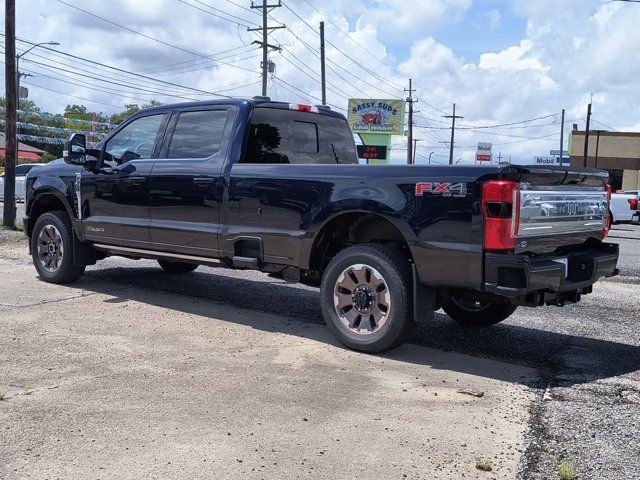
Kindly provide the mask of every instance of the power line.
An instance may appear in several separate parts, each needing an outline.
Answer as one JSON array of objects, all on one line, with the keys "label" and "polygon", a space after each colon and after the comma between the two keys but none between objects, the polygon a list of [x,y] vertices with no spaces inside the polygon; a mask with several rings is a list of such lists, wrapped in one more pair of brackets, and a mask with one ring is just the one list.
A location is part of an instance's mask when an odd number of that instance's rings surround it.
[{"label": "power line", "polygon": [[[37,67],[34,62],[34,68],[43,68],[54,73],[58,73],[58,66],[61,65],[75,69],[79,68],[82,69],[87,68],[85,64],[72,59],[71,62],[77,62],[75,63],[67,63],[55,58],[62,58],[67,59],[64,57],[55,57],[55,55],[48,54],[48,56],[44,56],[33,53],[31,56],[48,61]],[[144,88],[158,88],[159,85],[146,82],[142,82],[136,77],[130,77],[123,75],[118,78],[119,81],[127,81],[127,87],[135,89]],[[102,78],[113,79],[113,73],[106,69],[102,69],[101,67],[92,65],[92,67],[95,71],[93,73],[102,75]],[[182,89],[172,92],[187,95],[193,95],[195,94],[186,89]],[[64,75],[67,78],[75,78],[75,76],[68,76]],[[75,75],[75,70],[73,74]]]},{"label": "power line", "polygon": [[[362,79],[363,78],[354,74],[333,60],[327,57],[326,59],[328,63],[334,65],[338,68],[356,79],[356,80],[361,82],[376,90],[392,96],[396,96],[396,93],[390,93],[381,89],[380,87],[372,84]],[[286,30],[288,32],[319,59],[319,54],[306,42],[289,29]],[[359,95],[362,91],[353,85],[353,81],[349,81],[337,72],[334,68],[329,65],[326,66],[330,70],[354,89],[358,90]],[[346,95],[345,99],[351,96],[342,90]]]},{"label": "power line", "polygon": [[[163,65],[158,65],[154,67],[150,67],[146,69],[141,70],[141,72],[146,73],[161,73],[165,71],[168,67],[173,67],[181,65],[186,66],[192,66],[187,64],[199,62],[208,62],[212,60],[216,60],[214,57],[228,53],[237,50],[246,49],[244,48],[251,47],[252,50],[255,48],[250,45],[247,44],[212,54],[209,59],[205,59],[199,58],[192,59],[175,62]],[[232,55],[222,57],[222,59],[229,58],[234,56],[243,54],[248,52],[239,52]],[[174,70],[172,68],[168,70]]]},{"label": "power line", "polygon": [[[617,131],[617,130],[602,122],[597,120],[592,117],[591,120],[593,122],[603,126],[614,132]],[[637,0],[637,3],[640,3],[640,0]]]},{"label": "power line", "polygon": [[[376,72],[370,69],[353,59],[353,57],[346,53],[330,41],[326,42],[339,52],[346,58],[369,74],[378,79],[384,84],[402,93],[402,87],[388,80],[381,76]],[[331,62],[338,66],[342,70],[375,89],[383,92],[394,97],[397,96],[397,93],[390,93],[377,86],[370,84],[335,62]],[[299,15],[290,7],[284,3],[283,4],[286,8],[316,34],[320,34],[303,18]],[[447,112],[433,105],[420,96],[416,96],[417,99],[421,101],[430,108],[440,113],[446,114]],[[388,66],[397,73],[399,73],[395,68],[382,62],[383,64]]]},{"label": "power line", "polygon": [[[281,54],[279,58],[283,59],[300,71],[312,80],[320,84],[321,83],[320,79],[315,77],[311,74],[307,72],[297,65],[290,59],[286,55]],[[327,84],[334,88],[329,88],[329,90],[338,95],[346,99],[347,99],[352,95],[350,95],[339,87],[331,82],[327,81]],[[300,62],[300,60],[296,58],[294,54],[285,47],[282,47],[284,51],[292,55],[292,56],[296,61]],[[307,64],[303,64],[307,69],[311,70],[312,73],[315,74]]]},{"label": "power line", "polygon": [[[380,59],[373,53],[356,40],[350,36],[350,32],[346,32],[343,30],[334,22],[329,18],[327,18],[327,21],[356,45],[360,47],[364,51],[369,54],[375,59],[383,65],[389,67],[393,69],[393,67]],[[321,14],[323,13],[308,0],[303,0],[310,6],[318,13]],[[401,84],[397,84],[388,79],[388,82],[396,86],[397,88],[401,89],[405,88]]]},{"label": "power line", "polygon": [[[63,0],[57,0],[58,2],[92,17],[96,18],[102,21],[148,39],[189,54],[203,58],[208,58],[211,56],[194,51],[178,46],[143,33],[95,14],[74,5],[66,2]],[[226,62],[217,62],[224,65],[228,65],[237,68],[253,72],[254,71],[246,68],[225,63]]]},{"label": "power line", "polygon": [[[151,77],[102,63],[65,52],[43,46],[42,48],[59,54],[95,65],[110,69],[118,72],[136,76],[154,82],[170,86],[193,91],[194,92],[209,95],[227,97],[224,95],[220,95],[215,92],[206,91],[172,82]],[[81,76],[88,76],[77,72],[69,72]],[[26,43],[33,43],[25,40],[20,40]],[[30,60],[30,62],[38,64],[40,62],[35,62]]]},{"label": "power line", "polygon": [[[48,56],[44,56],[34,53],[32,55],[42,59],[74,68],[76,68],[77,65],[69,64],[49,57],[52,56],[67,59],[67,56],[59,54],[51,51]],[[86,59],[81,61],[91,64],[92,68],[101,68],[101,71],[107,71],[112,75],[111,69],[116,67],[103,67],[91,60]],[[141,74],[133,72],[130,72],[130,76],[134,77],[137,81]],[[153,78],[153,82],[164,81],[153,77],[141,76],[145,78]],[[201,69],[199,68],[195,68],[197,69],[187,70],[180,73],[187,73],[191,71],[196,71]],[[236,61],[242,61],[252,57],[246,57],[235,60]],[[192,90],[192,87],[187,87],[184,91],[188,92]],[[77,59],[71,59],[70,62],[77,62]],[[82,69],[86,66],[84,64],[80,64]],[[148,82],[143,85],[149,86]]]},{"label": "power line", "polygon": [[[369,54],[382,65],[390,68],[394,72],[399,75],[401,75],[399,71],[392,65],[382,60],[355,39],[351,37],[350,32],[346,32],[337,25],[329,18],[326,19],[339,31],[352,42],[361,48],[361,49]],[[435,106],[428,102],[423,98],[417,96],[418,99],[427,106],[440,113],[447,114],[444,110]],[[390,84],[394,86],[398,89],[402,89],[403,85],[395,83],[391,80],[385,80]],[[316,12],[321,14],[323,13],[308,0],[304,1],[311,6]],[[446,100],[440,97],[438,97],[444,101]],[[419,88],[425,89],[418,85]]]},{"label": "power line", "polygon": [[183,0],[176,0],[179,2],[190,7],[198,10],[208,14],[215,17],[222,19],[250,29],[251,25],[249,25],[250,21],[245,19],[225,12],[206,3],[199,0],[193,0],[193,1],[210,9],[219,12],[223,13],[223,14],[236,19],[245,23],[240,23],[221,16],[212,12],[199,7],[195,5],[189,3]]},{"label": "power line", "polygon": [[[321,99],[292,85],[276,76],[273,77],[275,82],[280,83],[280,86],[291,93],[298,95],[302,94],[302,98],[310,99],[314,99],[320,101]],[[289,88],[296,90],[295,92]]]},{"label": "power line", "polygon": [[[279,83],[281,87],[296,95],[302,94],[303,98],[312,99],[316,100],[321,102],[322,99],[298,88],[291,84],[276,76],[273,76],[274,80]],[[338,110],[347,111],[344,108],[330,103],[326,104]],[[297,91],[299,93],[296,93],[289,89],[287,86]]]},{"label": "power line", "polygon": [[520,121],[508,123],[492,125],[476,125],[478,126],[460,124],[458,128],[481,129],[485,129],[485,128],[489,129],[509,126],[527,123],[552,117],[555,117],[557,121],[557,114],[548,114],[548,115]]},{"label": "power line", "polygon": [[[87,78],[101,82],[126,87],[131,87],[128,84],[107,79],[100,77],[96,77],[71,70],[66,69],[59,67],[54,67],[58,70],[82,77]],[[183,95],[173,94],[161,91],[140,87],[135,87],[136,90],[143,92],[151,93],[157,95],[170,96],[176,98],[180,98],[192,101],[194,99]],[[26,62],[44,67],[51,67],[51,66],[31,59],[25,60]],[[218,96],[230,98],[228,96],[215,94]]]},{"label": "power line", "polygon": [[[375,77],[388,86],[390,86],[402,94],[403,94],[402,90],[389,84],[386,79],[355,60],[354,58],[343,51],[328,39],[326,43],[332,46],[336,51],[340,52],[343,56],[366,72]],[[338,64],[328,59],[330,61],[347,73],[353,76],[357,79],[370,86],[373,88],[393,96],[397,95],[397,93],[390,93],[375,85],[369,83]],[[318,36],[321,34],[303,18],[284,2],[281,4],[301,21]]]},{"label": "power line", "polygon": [[[164,76],[168,76],[181,74],[194,72],[209,69],[216,65],[209,64],[205,64],[206,62],[194,68],[184,69],[189,67],[179,67],[165,71],[161,72],[155,72],[155,74]],[[258,56],[258,52],[252,52],[251,54],[244,57],[233,60],[228,64],[231,66],[236,66],[235,63],[244,61],[256,58]],[[238,54],[235,54],[228,57],[222,57],[225,58],[229,58]],[[215,58],[214,62],[219,62],[219,60]]]},{"label": "power line", "polygon": [[34,87],[63,95],[72,98],[84,101],[84,102],[88,102],[106,106],[114,107],[115,105],[97,101],[69,94],[64,92],[39,85],[33,83],[23,82],[22,83],[31,87]]},{"label": "power line", "polygon": [[[63,83],[79,86],[87,89],[118,96],[126,95],[131,99],[145,102],[149,100],[132,96],[132,92],[114,89],[109,87],[96,86],[96,85],[82,80],[74,79],[70,76],[59,74],[60,76],[49,75],[36,70],[31,70],[25,69],[24,71],[28,72]],[[56,68],[46,68],[48,71],[57,72]],[[133,90],[136,89],[129,87]]]}]

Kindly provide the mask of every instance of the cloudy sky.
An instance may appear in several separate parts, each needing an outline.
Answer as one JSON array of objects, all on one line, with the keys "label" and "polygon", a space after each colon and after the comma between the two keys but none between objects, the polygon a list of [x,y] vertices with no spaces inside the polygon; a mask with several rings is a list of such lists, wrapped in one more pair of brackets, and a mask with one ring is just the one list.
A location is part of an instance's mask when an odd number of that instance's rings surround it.
[{"label": "cloudy sky", "polygon": [[[583,130],[587,104],[593,93],[593,128],[616,130],[640,130],[640,3],[593,0],[378,0],[283,0],[283,6],[270,12],[270,24],[287,26],[270,34],[270,42],[283,48],[269,56],[276,65],[276,73],[270,76],[268,91],[272,99],[319,104],[318,24],[322,19],[326,22],[328,102],[337,109],[345,109],[348,98],[401,98],[411,77],[417,90],[418,160],[422,161],[433,151],[432,160],[445,163],[448,153],[449,121],[443,118],[456,102],[460,128],[456,133],[455,160],[472,161],[477,141],[493,141],[495,155],[526,163],[559,147],[560,111],[566,109],[566,131],[575,123]],[[36,48],[21,61],[21,70],[34,76],[22,80],[39,106],[50,112],[61,112],[68,103],[83,103],[92,111],[109,113],[123,109],[124,104],[148,102],[152,98],[165,102],[210,98],[216,93],[235,96],[260,95],[260,50],[252,42],[259,37],[246,29],[260,24],[262,18],[247,0],[17,0],[18,52],[26,50],[31,42],[58,41],[57,52]],[[395,138],[393,158],[398,162],[405,156],[406,138]]]}]

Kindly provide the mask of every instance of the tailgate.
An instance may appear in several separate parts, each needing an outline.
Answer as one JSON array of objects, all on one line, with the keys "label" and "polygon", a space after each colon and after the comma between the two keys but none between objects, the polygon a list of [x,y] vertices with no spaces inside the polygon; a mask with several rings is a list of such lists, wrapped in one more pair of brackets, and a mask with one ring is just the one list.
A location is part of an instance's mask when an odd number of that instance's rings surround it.
[{"label": "tailgate", "polygon": [[502,172],[503,178],[518,181],[519,187],[514,194],[513,210],[512,233],[517,239],[515,253],[529,252],[538,254],[553,252],[562,247],[580,246],[591,239],[601,240],[603,230],[608,217],[609,204],[608,193],[605,188],[608,178],[607,172],[593,169],[561,167],[531,166],[529,167],[514,167],[518,172]]}]

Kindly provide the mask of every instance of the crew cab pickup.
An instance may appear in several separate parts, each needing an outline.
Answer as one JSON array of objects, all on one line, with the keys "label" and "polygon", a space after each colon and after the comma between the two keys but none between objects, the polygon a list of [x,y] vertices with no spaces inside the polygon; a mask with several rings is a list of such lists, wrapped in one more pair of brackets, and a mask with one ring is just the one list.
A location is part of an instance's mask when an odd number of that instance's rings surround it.
[{"label": "crew cab pickup", "polygon": [[28,177],[25,230],[36,270],[43,281],[65,284],[79,279],[86,267],[110,255],[154,259],[170,275],[185,274],[202,265],[259,270],[288,281],[320,286],[320,308],[332,333],[346,346],[362,351],[380,352],[404,343],[417,323],[428,321],[439,307],[460,324],[485,327],[506,319],[520,306],[562,305],[579,301],[599,278],[617,274],[618,245],[602,242],[608,231],[609,190],[607,172],[570,167],[514,166],[358,165],[354,139],[344,116],[324,107],[289,104],[258,97],[160,106],[132,115],[94,148],[88,148],[84,135],[74,134],[65,142],[65,164],[41,167]]}]

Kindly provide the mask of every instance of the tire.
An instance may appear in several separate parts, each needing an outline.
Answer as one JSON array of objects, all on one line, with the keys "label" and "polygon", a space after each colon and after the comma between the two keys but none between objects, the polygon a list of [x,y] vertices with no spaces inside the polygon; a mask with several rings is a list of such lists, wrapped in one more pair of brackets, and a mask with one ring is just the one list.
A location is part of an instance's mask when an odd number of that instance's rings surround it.
[{"label": "tire", "polygon": [[165,272],[172,274],[184,274],[189,273],[197,269],[199,265],[183,262],[175,262],[163,260],[158,260],[159,264]]},{"label": "tire", "polygon": [[63,211],[51,211],[40,216],[35,223],[30,239],[32,258],[40,279],[50,283],[61,284],[71,283],[79,279],[84,272],[86,266],[75,266],[73,260],[73,229],[67,213]]},{"label": "tire", "polygon": [[364,244],[344,249],[332,259],[323,275],[320,292],[322,313],[328,328],[339,342],[351,349],[371,353],[382,352],[399,346],[409,338],[416,325],[412,317],[412,278],[410,264],[406,257],[397,250],[376,244]]},{"label": "tire", "polygon": [[457,298],[452,296],[443,302],[443,309],[454,321],[465,326],[480,327],[488,327],[504,321],[513,314],[517,307],[508,303],[492,303],[474,302]]}]

